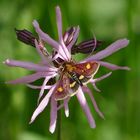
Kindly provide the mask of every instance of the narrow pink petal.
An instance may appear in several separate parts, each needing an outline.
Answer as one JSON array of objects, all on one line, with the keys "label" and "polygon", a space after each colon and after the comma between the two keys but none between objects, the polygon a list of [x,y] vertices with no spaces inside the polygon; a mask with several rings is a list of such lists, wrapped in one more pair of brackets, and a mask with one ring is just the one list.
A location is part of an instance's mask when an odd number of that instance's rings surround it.
[{"label": "narrow pink petal", "polygon": [[[33,89],[41,89],[42,87],[43,86],[38,86],[30,84],[27,84],[27,86]],[[45,86],[45,89],[49,89],[53,86]]]},{"label": "narrow pink petal", "polygon": [[59,55],[60,56],[62,57],[59,57],[66,61],[69,61],[71,57],[71,56],[68,50],[63,42],[63,39],[60,43],[59,48],[56,50]]},{"label": "narrow pink petal", "polygon": [[92,83],[92,84],[94,88],[97,92],[101,92],[101,90],[97,87],[95,83]]},{"label": "narrow pink petal", "polygon": [[37,80],[46,76],[47,74],[48,73],[38,72],[27,76],[25,76],[24,77],[14,80],[9,81],[5,82],[8,84],[25,84],[33,82]]},{"label": "narrow pink petal", "polygon": [[57,115],[57,101],[55,101],[55,100],[52,96],[51,101],[51,106],[50,119],[50,126],[49,131],[52,133],[54,133],[56,127]]},{"label": "narrow pink petal", "polygon": [[93,94],[89,88],[85,86],[81,88],[85,91],[83,92],[86,92],[90,97],[96,112],[98,113],[100,117],[104,119],[104,115],[103,114],[98,107],[93,95]]},{"label": "narrow pink petal", "polygon": [[67,47],[65,45],[63,41],[62,40],[61,45],[62,49],[64,52],[68,62],[69,61],[71,60],[71,56],[70,52],[69,52]]},{"label": "narrow pink petal", "polygon": [[113,73],[111,72],[108,73],[100,77],[95,79],[91,79],[90,81],[92,84],[94,88],[97,92],[101,92],[100,88],[99,90],[97,86],[96,87],[96,82],[98,82],[108,77]]},{"label": "narrow pink petal", "polygon": [[64,59],[65,60],[66,59],[67,61],[66,54],[64,52],[64,50],[63,50],[61,45],[50,37],[49,35],[45,33],[41,30],[37,21],[35,19],[33,22],[33,26],[35,27],[36,31],[42,40],[46,42],[54,48]]},{"label": "narrow pink petal", "polygon": [[57,6],[56,9],[56,17],[57,23],[58,33],[60,43],[63,37],[61,36],[63,36],[62,33],[62,18],[61,11],[59,6]]},{"label": "narrow pink petal", "polygon": [[62,47],[62,52],[63,50],[65,55],[67,59],[68,60],[72,59],[71,58],[70,54],[68,50],[63,41],[62,28],[62,18],[61,11],[59,6],[57,6],[56,9],[56,14],[57,24],[59,39],[59,41],[61,45],[60,47]]},{"label": "narrow pink petal", "polygon": [[64,99],[64,102],[60,104],[57,108],[57,110],[59,110],[64,107],[65,111],[66,118],[67,117],[69,117],[69,110],[68,103],[70,99],[71,98],[68,98]]},{"label": "narrow pink petal", "polygon": [[100,77],[95,79],[91,79],[90,81],[91,83],[95,83],[100,81],[104,79],[109,77],[112,73],[113,72],[110,72]]},{"label": "narrow pink petal", "polygon": [[46,85],[50,78],[52,78],[52,76],[46,76],[40,91],[38,99],[38,104],[40,100],[43,95],[45,88]]},{"label": "narrow pink petal", "polygon": [[66,98],[64,101],[64,105],[65,113],[66,117],[69,117],[69,110],[68,103],[70,99],[71,98]]},{"label": "narrow pink petal", "polygon": [[50,98],[53,93],[54,89],[56,88],[56,84],[52,86],[52,87],[43,99],[38,106],[34,112],[31,118],[30,124],[34,121],[39,114],[44,110],[48,103]]},{"label": "narrow pink petal", "polygon": [[61,44],[60,44],[58,49],[54,51],[57,51],[57,53],[53,58],[53,59],[57,59],[59,57],[65,61],[69,61],[71,57],[71,56],[66,47],[64,43],[63,42],[62,40]]},{"label": "narrow pink petal", "polygon": [[40,71],[41,71],[56,72],[57,70],[57,68],[53,67],[42,66],[38,64],[35,64],[30,62],[20,61],[7,59],[4,63],[9,66],[15,67],[19,67],[24,68],[29,70]]},{"label": "narrow pink petal", "polygon": [[[61,54],[59,53],[55,54],[55,57],[54,55],[52,61],[58,59],[56,58],[61,58],[63,60],[67,61],[67,58],[66,58],[64,53],[61,47],[61,51],[59,50],[58,52],[61,52]],[[62,53],[63,53],[63,54],[62,55]]]},{"label": "narrow pink petal", "polygon": [[100,63],[100,65],[112,70],[130,70],[130,68],[126,66],[120,66],[106,62],[100,61],[96,61]]},{"label": "narrow pink petal", "polygon": [[127,46],[129,42],[129,40],[125,39],[122,39],[118,40],[113,43],[103,50],[99,52],[94,55],[93,55],[90,57],[85,59],[84,61],[89,61],[100,60],[114,53],[123,48]]},{"label": "narrow pink petal", "polygon": [[38,22],[35,20],[33,21],[33,25],[36,31],[41,39],[46,42],[50,45],[56,49],[60,48],[59,47],[59,43],[57,42],[53,39],[47,34],[42,31],[39,26]]},{"label": "narrow pink petal", "polygon": [[73,38],[69,45],[67,47],[70,52],[71,52],[71,49],[74,44],[76,41],[79,35],[80,29],[78,25],[76,28],[75,34],[74,32]]},{"label": "narrow pink petal", "polygon": [[91,128],[95,128],[96,127],[95,122],[93,118],[87,103],[86,99],[82,90],[81,87],[78,89],[78,91],[76,95],[79,102],[82,108],[86,115]]}]

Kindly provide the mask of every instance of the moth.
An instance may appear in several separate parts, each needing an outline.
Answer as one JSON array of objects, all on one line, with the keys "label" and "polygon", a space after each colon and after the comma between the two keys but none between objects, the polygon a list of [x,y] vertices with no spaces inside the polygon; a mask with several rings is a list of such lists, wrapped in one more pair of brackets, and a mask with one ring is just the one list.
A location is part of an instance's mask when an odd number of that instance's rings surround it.
[{"label": "moth", "polygon": [[99,63],[95,62],[90,62],[80,63],[76,64],[72,62],[68,63],[64,63],[62,66],[61,75],[57,86],[54,93],[55,100],[62,100],[68,97],[70,97],[76,94],[78,90],[79,86],[82,86],[88,83],[90,79],[94,77],[99,68]]}]

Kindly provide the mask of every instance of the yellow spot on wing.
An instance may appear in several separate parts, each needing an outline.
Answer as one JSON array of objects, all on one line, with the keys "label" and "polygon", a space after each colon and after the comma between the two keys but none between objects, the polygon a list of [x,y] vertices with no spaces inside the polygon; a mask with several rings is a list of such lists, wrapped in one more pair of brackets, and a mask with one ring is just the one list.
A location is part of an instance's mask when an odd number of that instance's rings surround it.
[{"label": "yellow spot on wing", "polygon": [[86,66],[87,69],[90,69],[91,67],[92,66],[88,63]]},{"label": "yellow spot on wing", "polygon": [[83,75],[80,75],[79,80],[81,80],[85,77]]},{"label": "yellow spot on wing", "polygon": [[74,82],[70,84],[70,88],[74,87],[76,83],[76,81],[74,81]]},{"label": "yellow spot on wing", "polygon": [[56,89],[58,90],[56,91],[62,92],[64,90],[62,89],[64,88],[60,87]]}]

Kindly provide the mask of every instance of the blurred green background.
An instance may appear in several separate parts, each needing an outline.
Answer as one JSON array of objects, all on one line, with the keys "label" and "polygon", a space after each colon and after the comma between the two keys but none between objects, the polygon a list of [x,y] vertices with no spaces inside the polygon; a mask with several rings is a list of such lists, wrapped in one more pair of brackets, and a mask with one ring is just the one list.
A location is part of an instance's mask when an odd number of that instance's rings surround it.
[{"label": "blurred green background", "polygon": [[[140,36],[140,0],[65,0],[0,0],[0,70],[0,140],[56,140],[56,134],[50,134],[48,130],[49,126],[49,115],[50,105],[45,110],[36,120],[32,125],[27,124],[36,106],[39,91],[28,88],[24,85],[7,85],[3,82],[29,74],[29,71],[18,68],[10,68],[2,64],[5,59],[9,58],[27,61],[37,62],[39,61],[39,57],[35,49],[20,42],[16,39],[14,28],[23,29],[25,28],[35,33],[32,24],[33,19],[37,19],[42,29],[46,32],[50,34],[53,38],[57,39],[57,33],[55,15],[55,6],[60,5],[62,11],[63,23],[63,30],[70,26],[80,25],[80,32],[79,41],[92,38],[94,33],[99,40],[103,40],[104,42],[100,49],[104,48],[112,42],[118,39],[127,37],[130,41],[130,43],[128,47],[105,59],[115,64],[122,65],[128,65],[133,70],[129,71],[114,71],[111,77],[102,81],[97,84],[102,91],[99,95],[94,89],[93,92],[97,102],[105,116],[105,120],[102,120],[95,111],[89,98],[87,97],[88,102],[97,124],[96,129],[91,129],[83,112],[75,96],[72,98],[69,105],[70,109],[70,117],[66,118],[62,109],[62,140],[78,140],[76,139],[87,140],[91,139],[98,140],[140,140],[140,71],[140,42],[139,44]],[[97,75],[97,78],[110,70],[103,69],[102,67]],[[81,55],[77,57],[81,59]]]}]

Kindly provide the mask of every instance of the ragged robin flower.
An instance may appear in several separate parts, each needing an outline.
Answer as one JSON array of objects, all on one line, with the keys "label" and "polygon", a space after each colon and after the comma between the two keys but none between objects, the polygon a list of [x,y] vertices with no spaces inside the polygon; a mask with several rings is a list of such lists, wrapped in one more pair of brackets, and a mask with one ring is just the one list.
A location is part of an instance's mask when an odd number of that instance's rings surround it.
[{"label": "ragged robin flower", "polygon": [[[31,38],[35,40],[30,40],[25,43],[35,45],[36,49],[41,58],[41,62],[37,64],[30,62],[20,61],[8,59],[4,62],[8,66],[25,68],[26,69],[36,71],[33,74],[14,80],[6,82],[9,84],[25,84],[30,87],[34,89],[40,89],[38,100],[38,105],[33,114],[30,122],[31,124],[42,111],[43,111],[50,101],[51,106],[50,121],[50,127],[49,129],[52,134],[55,131],[57,118],[57,111],[64,106],[66,118],[69,114],[68,102],[75,94],[87,118],[91,128],[95,128],[95,122],[93,117],[88,106],[85,96],[86,92],[90,97],[96,112],[103,118],[104,118],[102,113],[98,107],[91,91],[86,84],[91,83],[95,89],[95,90],[100,91],[96,86],[96,82],[97,82],[111,75],[111,72],[102,76],[99,78],[93,78],[99,69],[100,66],[103,66],[111,70],[129,70],[129,68],[125,66],[124,67],[115,65],[107,62],[102,61],[102,59],[110,55],[127,46],[129,42],[127,39],[120,39],[116,41],[107,47],[103,50],[92,55],[77,63],[72,57],[72,49],[75,44],[77,39],[79,35],[79,30],[80,30],[79,26],[75,27],[71,27],[63,36],[62,29],[62,20],[60,8],[57,5],[56,10],[56,15],[58,34],[59,39],[56,41],[50,37],[47,33],[45,33],[41,30],[39,25],[36,20],[33,21],[33,25],[40,39]],[[34,85],[33,82],[44,77],[44,82],[40,85]],[[52,53],[48,52],[48,50],[44,47],[44,43],[50,45],[53,49]],[[90,45],[86,45],[90,42],[86,41],[81,44],[81,48],[83,47],[88,49]],[[94,50],[98,43],[98,42],[94,38]],[[44,90],[48,90],[47,94],[44,95]],[[90,48],[87,52],[93,51]],[[85,48],[80,51],[84,51],[86,53]],[[49,81],[54,80],[53,84]],[[62,103],[58,105],[58,101]]]}]

